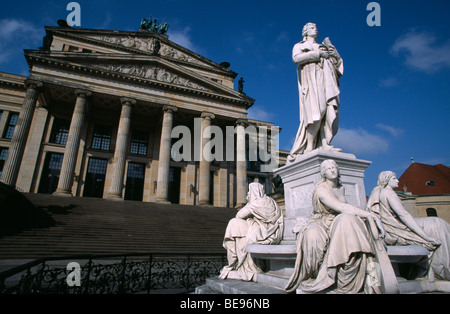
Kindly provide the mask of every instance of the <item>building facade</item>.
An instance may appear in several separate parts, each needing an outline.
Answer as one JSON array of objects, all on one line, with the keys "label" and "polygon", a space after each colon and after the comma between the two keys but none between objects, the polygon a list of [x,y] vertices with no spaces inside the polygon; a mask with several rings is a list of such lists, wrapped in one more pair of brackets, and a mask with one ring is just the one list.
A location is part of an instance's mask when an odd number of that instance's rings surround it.
[{"label": "building facade", "polygon": [[[235,72],[231,71],[227,63],[218,64],[170,41],[167,35],[143,30],[132,32],[84,29],[65,27],[46,27],[47,34],[39,50],[25,50],[25,56],[30,68],[29,78],[0,72],[0,161],[1,181],[24,192],[168,203],[225,207],[241,206],[246,203],[247,186],[249,182],[257,181],[265,185],[269,194],[272,188],[270,171],[262,172],[260,159],[250,161],[249,126],[257,130],[273,130],[274,124],[247,119],[247,111],[255,101],[240,90],[234,90]],[[222,132],[208,133],[212,126]],[[214,160],[207,158],[202,152],[214,155]],[[268,131],[269,137],[273,139],[275,134]],[[267,151],[276,148],[268,144]],[[218,144],[211,148],[212,139]]]},{"label": "building facade", "polygon": [[399,186],[396,190],[406,209],[415,217],[439,217],[450,223],[450,168],[442,164],[431,165],[413,162],[399,178]]}]

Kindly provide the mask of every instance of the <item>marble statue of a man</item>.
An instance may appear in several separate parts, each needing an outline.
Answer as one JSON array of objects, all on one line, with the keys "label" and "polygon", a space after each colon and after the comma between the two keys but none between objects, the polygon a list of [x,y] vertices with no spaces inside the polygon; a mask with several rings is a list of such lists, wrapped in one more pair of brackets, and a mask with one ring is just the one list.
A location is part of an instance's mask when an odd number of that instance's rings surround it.
[{"label": "marble statue of a man", "polygon": [[256,274],[262,271],[258,265],[246,251],[246,247],[251,244],[263,244],[268,245],[280,243],[283,233],[283,218],[281,210],[277,203],[271,198],[265,195],[263,186],[258,183],[250,183],[247,199],[248,203],[237,213],[236,218],[231,219],[226,229],[223,245],[227,251],[228,265],[222,269],[219,278],[222,279],[235,279],[247,281],[256,281]]},{"label": "marble statue of a man", "polygon": [[294,160],[296,155],[300,155],[319,148],[340,151],[340,149],[333,148],[330,144],[338,129],[338,111],[340,103],[339,98],[340,91],[338,79],[343,75],[343,61],[336,49],[327,38],[320,44],[316,42],[318,35],[317,26],[313,23],[307,23],[303,28],[302,34],[304,40],[294,46],[292,54],[293,62],[298,65],[299,107],[300,105],[300,125],[296,137],[295,142],[289,156],[289,160]]}]

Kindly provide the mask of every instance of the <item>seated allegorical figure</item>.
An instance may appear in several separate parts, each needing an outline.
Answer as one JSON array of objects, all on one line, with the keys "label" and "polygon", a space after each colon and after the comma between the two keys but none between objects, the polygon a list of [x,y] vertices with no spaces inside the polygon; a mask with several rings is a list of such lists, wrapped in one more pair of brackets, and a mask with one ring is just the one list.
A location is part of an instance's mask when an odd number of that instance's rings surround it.
[{"label": "seated allegorical figure", "polygon": [[344,188],[340,181],[339,170],[335,160],[325,160],[321,165],[320,169],[323,180],[317,184],[313,192],[313,213],[299,234],[297,240],[297,256],[294,271],[285,289],[289,292],[294,292],[297,288],[302,293],[358,293],[362,291],[369,293],[380,293],[380,286],[370,285],[366,275],[369,264],[376,261],[376,250],[373,238],[363,220],[370,219],[376,223],[375,227],[379,236],[384,237],[384,231],[380,220],[374,214],[351,205],[346,202]]},{"label": "seated allegorical figure", "polygon": [[283,233],[283,218],[281,210],[276,202],[265,194],[263,185],[256,183],[250,183],[247,199],[247,203],[243,208],[239,210],[235,218],[231,219],[226,229],[223,245],[227,251],[228,265],[222,269],[219,278],[222,279],[235,279],[247,281],[256,281],[256,274],[262,272],[261,268],[258,265],[258,261],[253,260],[250,254],[246,252],[246,247],[251,244],[263,244],[268,245],[280,243]]},{"label": "seated allegorical figure", "polygon": [[430,252],[429,258],[431,261],[430,265],[434,272],[434,274],[438,279],[450,280],[450,225],[443,219],[436,217],[432,217],[414,218],[404,207],[400,199],[394,189],[398,187],[398,180],[395,173],[391,171],[384,171],[379,174],[378,181],[378,185],[373,190],[367,204],[367,209],[371,212],[379,216],[386,231],[386,236],[384,239],[385,245],[419,245],[427,248]]}]

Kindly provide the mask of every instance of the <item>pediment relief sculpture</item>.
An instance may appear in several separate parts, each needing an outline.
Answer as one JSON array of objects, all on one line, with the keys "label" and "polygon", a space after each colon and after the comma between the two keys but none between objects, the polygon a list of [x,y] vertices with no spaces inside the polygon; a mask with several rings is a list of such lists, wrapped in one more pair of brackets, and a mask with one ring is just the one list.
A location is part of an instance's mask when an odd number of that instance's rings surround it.
[{"label": "pediment relief sculpture", "polygon": [[132,48],[137,49],[141,51],[148,52],[153,54],[155,51],[155,46],[160,45],[157,49],[159,54],[164,57],[169,57],[178,60],[199,65],[206,66],[210,67],[210,66],[176,49],[161,42],[157,38],[151,37],[147,38],[143,38],[128,36],[125,37],[121,36],[93,36],[91,38],[112,44],[122,46],[126,48]]},{"label": "pediment relief sculpture", "polygon": [[212,91],[190,80],[161,67],[151,66],[115,64],[96,64],[95,67],[110,71],[138,77],[162,82],[191,88],[204,91]]}]

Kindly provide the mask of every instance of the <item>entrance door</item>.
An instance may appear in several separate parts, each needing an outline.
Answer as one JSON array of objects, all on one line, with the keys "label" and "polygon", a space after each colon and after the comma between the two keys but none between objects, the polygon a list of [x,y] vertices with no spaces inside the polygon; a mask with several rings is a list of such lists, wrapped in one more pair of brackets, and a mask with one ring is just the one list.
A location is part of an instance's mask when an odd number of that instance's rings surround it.
[{"label": "entrance door", "polygon": [[39,186],[38,193],[51,194],[56,191],[58,184],[63,158],[63,154],[57,153],[47,152],[46,156]]},{"label": "entrance door", "polygon": [[179,204],[180,196],[180,188],[181,168],[175,167],[170,167],[169,176],[169,185],[168,198],[171,203],[175,204]]},{"label": "entrance door", "polygon": [[107,159],[90,158],[89,160],[87,173],[86,175],[84,191],[83,196],[86,197],[92,197],[103,198],[103,193],[106,173],[107,165]]},{"label": "entrance door", "polygon": [[125,191],[125,195],[124,200],[131,200],[142,201],[143,195],[144,182],[145,174],[145,164],[129,162],[128,165],[126,185]]}]

